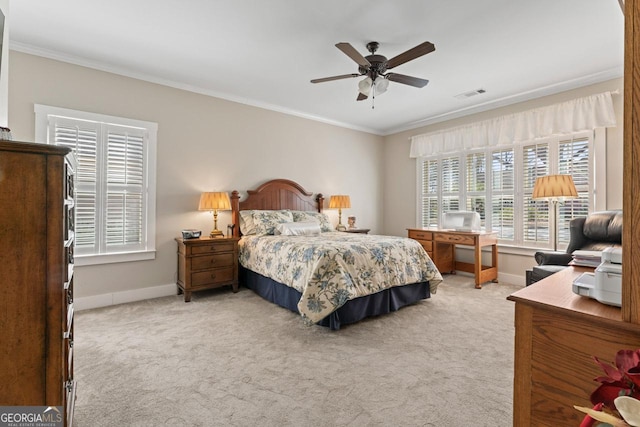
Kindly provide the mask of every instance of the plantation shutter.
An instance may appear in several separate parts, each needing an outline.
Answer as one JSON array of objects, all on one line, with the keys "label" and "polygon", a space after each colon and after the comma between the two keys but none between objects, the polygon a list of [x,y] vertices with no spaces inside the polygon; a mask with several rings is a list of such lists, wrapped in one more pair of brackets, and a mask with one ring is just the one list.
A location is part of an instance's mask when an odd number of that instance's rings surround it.
[{"label": "plantation shutter", "polygon": [[590,166],[591,162],[590,151],[590,143],[588,137],[575,140],[560,141],[558,151],[558,173],[565,175],[572,175],[575,186],[578,193],[578,198],[565,200],[564,202],[558,204],[558,224],[559,234],[558,243],[567,245],[570,239],[569,232],[569,223],[572,218],[581,217],[585,217],[589,213],[590,197]]},{"label": "plantation shutter", "polygon": [[138,250],[144,249],[143,245],[146,239],[144,222],[145,202],[145,190],[146,186],[144,164],[145,135],[143,130],[139,129],[112,125],[105,125],[106,154],[105,159],[105,175],[106,179],[105,198],[104,244],[107,252]]},{"label": "plantation shutter", "polygon": [[523,213],[523,239],[525,243],[539,243],[547,245],[551,242],[550,227],[550,209],[548,200],[534,200],[532,197],[536,179],[550,174],[549,155],[549,143],[542,143],[537,144],[527,145],[523,147],[523,168],[522,173],[524,208]]},{"label": "plantation shutter", "polygon": [[497,232],[499,239],[503,240],[514,241],[515,237],[514,196],[515,186],[514,163],[514,149],[506,149],[504,150],[497,150],[492,152],[491,169],[491,213],[492,231]]},{"label": "plantation shutter", "polygon": [[460,160],[458,156],[443,158],[441,163],[442,183],[442,202],[441,211],[444,213],[448,211],[460,209]]},{"label": "plantation shutter", "polygon": [[146,146],[146,130],[138,128],[68,118],[57,116],[49,116],[49,124],[50,138],[55,144],[67,146],[73,150],[77,158],[77,170],[75,178],[75,221],[76,251],[77,255],[90,254],[103,254],[145,250],[146,243],[146,190],[147,186],[145,166]]},{"label": "plantation shutter", "polygon": [[49,123],[50,139],[56,144],[71,148],[77,157],[77,168],[75,178],[75,249],[78,254],[97,252],[99,242],[96,232],[99,217],[98,213],[99,205],[96,195],[98,182],[98,169],[97,154],[98,138],[100,134],[100,127],[98,123],[86,121],[73,120],[52,116]]},{"label": "plantation shutter", "polygon": [[467,192],[466,209],[470,211],[474,211],[479,213],[482,227],[485,227],[486,185],[486,160],[484,152],[479,152],[466,155],[466,188]]},{"label": "plantation shutter", "polygon": [[421,225],[424,227],[438,227],[438,164],[437,160],[426,160],[422,162],[422,190],[423,194],[422,201],[422,212]]}]

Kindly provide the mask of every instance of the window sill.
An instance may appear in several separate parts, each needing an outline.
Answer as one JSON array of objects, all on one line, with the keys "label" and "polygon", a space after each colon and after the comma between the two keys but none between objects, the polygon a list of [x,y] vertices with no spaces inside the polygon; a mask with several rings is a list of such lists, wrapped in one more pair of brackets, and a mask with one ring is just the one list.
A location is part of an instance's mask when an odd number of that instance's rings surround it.
[{"label": "window sill", "polygon": [[93,255],[76,255],[74,265],[77,266],[83,266],[107,264],[115,263],[130,262],[147,260],[151,260],[155,259],[155,250],[150,250],[146,251],[107,254]]}]

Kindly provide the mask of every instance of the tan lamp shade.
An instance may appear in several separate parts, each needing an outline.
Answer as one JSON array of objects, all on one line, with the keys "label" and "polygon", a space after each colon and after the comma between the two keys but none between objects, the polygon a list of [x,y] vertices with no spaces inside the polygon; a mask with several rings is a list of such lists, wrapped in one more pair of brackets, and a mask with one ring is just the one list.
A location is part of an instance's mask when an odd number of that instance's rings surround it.
[{"label": "tan lamp shade", "polygon": [[550,175],[537,178],[534,185],[533,196],[531,196],[535,199],[543,198],[546,199],[571,198],[579,197],[571,175]]},{"label": "tan lamp shade", "polygon": [[330,209],[334,209],[339,208],[339,209],[346,208],[351,208],[350,199],[351,198],[347,195],[332,195],[330,198],[329,207]]},{"label": "tan lamp shade", "polygon": [[200,198],[198,210],[206,210],[210,211],[219,210],[231,210],[230,199],[227,192],[203,192]]},{"label": "tan lamp shade", "polygon": [[207,210],[213,212],[214,223],[214,227],[210,234],[210,237],[223,237],[223,232],[217,229],[217,218],[219,210],[231,210],[230,199],[227,192],[203,192],[200,198],[198,210]]}]

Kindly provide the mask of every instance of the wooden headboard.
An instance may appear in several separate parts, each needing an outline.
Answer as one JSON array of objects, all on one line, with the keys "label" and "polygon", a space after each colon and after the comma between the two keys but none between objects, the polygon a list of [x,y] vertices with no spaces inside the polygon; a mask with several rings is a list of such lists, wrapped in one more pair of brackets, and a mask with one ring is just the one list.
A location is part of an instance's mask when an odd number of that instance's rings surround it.
[{"label": "wooden headboard", "polygon": [[266,182],[260,186],[255,190],[249,190],[247,198],[241,202],[238,190],[233,191],[231,197],[232,220],[235,225],[234,230],[234,236],[240,237],[240,230],[239,211],[256,209],[261,210],[274,210],[287,209],[305,211],[313,211],[322,212],[324,202],[324,198],[322,194],[318,194],[314,198],[312,193],[308,192],[300,185],[290,180],[284,179],[276,179]]}]

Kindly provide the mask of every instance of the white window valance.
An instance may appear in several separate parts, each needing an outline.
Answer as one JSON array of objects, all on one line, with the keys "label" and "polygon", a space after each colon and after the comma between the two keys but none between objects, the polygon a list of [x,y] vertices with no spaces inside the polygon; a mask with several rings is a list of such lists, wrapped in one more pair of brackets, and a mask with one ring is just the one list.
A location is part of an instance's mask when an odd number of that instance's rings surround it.
[{"label": "white window valance", "polygon": [[411,138],[410,157],[414,158],[481,147],[505,145],[523,141],[528,141],[555,135],[569,134],[599,128],[616,126],[616,121],[611,92],[605,92],[599,94],[576,99],[561,103],[461,126],[425,134],[417,135]]}]

